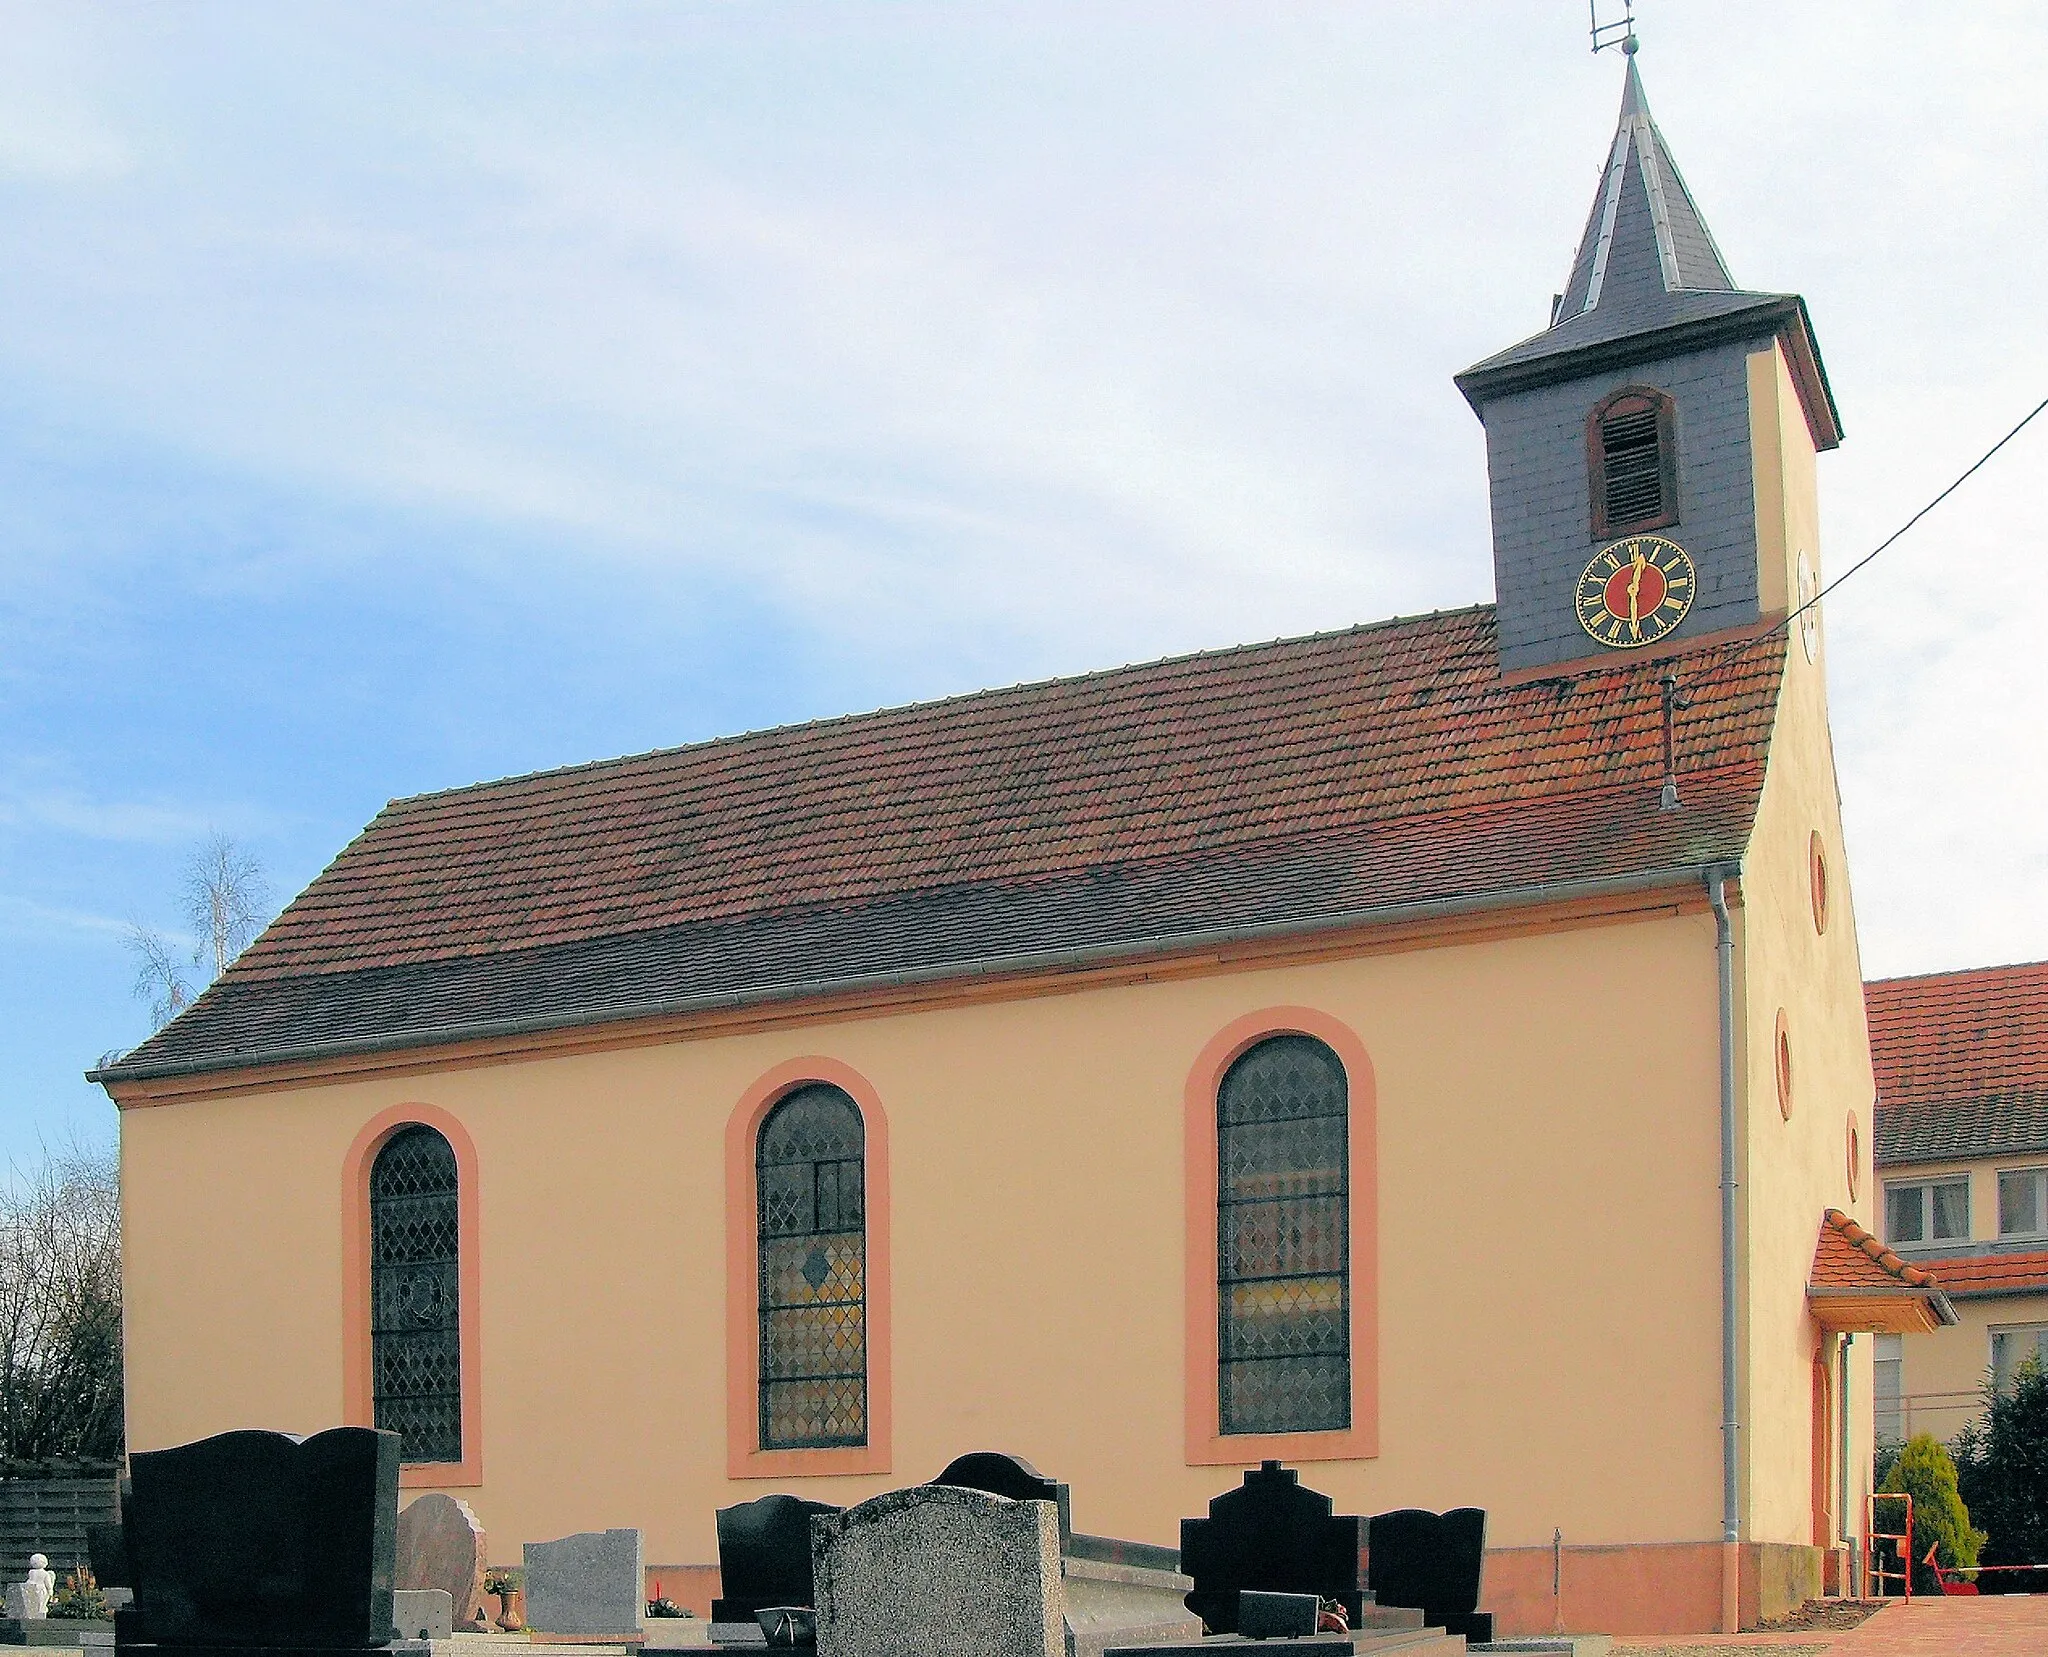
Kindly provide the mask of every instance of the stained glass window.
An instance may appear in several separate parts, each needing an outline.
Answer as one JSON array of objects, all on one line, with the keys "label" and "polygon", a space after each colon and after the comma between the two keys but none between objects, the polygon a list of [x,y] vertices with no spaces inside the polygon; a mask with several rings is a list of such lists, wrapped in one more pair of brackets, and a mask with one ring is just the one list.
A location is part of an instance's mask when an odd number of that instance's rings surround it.
[{"label": "stained glass window", "polygon": [[763,1449],[858,1446],[867,1442],[867,1366],[865,1312],[865,1129],[857,1106],[845,1092],[833,1086],[811,1083],[784,1097],[763,1121],[757,1141],[758,1245],[760,1344],[760,1442]]},{"label": "stained glass window", "polygon": [[406,1462],[459,1462],[462,1457],[459,1271],[458,1177],[455,1156],[446,1138],[428,1126],[412,1125],[398,1131],[379,1152],[370,1176],[374,1425],[401,1434],[401,1457]]},{"label": "stained glass window", "polygon": [[1293,1033],[1263,1040],[1238,1058],[1223,1078],[1218,1100],[1218,1276],[1220,1432],[1231,1434],[1345,1429],[1351,1424],[1348,1216],[1347,1080],[1338,1057],[1321,1041]]}]

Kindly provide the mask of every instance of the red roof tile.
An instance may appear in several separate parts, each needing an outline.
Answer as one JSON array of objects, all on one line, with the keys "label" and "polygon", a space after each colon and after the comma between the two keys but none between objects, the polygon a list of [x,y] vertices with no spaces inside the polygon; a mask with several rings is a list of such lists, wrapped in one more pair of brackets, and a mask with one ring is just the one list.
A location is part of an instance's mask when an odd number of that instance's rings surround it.
[{"label": "red roof tile", "polygon": [[285,1051],[436,1041],[510,1021],[580,1022],[789,994],[880,975],[933,977],[1056,952],[1131,952],[1170,939],[1244,928],[1296,929],[1396,906],[1683,869],[1742,855],[1761,789],[1783,663],[1782,636],[1715,663],[1675,725],[1685,810],[1660,814],[1662,662],[1600,664],[1573,677],[1503,685],[1488,606],[880,711],[392,802],[196,1004],[108,1076],[264,1062]]},{"label": "red roof tile", "polygon": [[2030,1292],[2048,1292],[2048,1249],[2025,1252],[1946,1256],[1936,1263],[1941,1288],[1955,1297]]},{"label": "red roof tile", "polygon": [[[1499,680],[1490,606],[825,721],[392,802],[234,965],[236,977],[269,976],[468,955],[823,902],[842,903],[979,881],[1027,879],[1101,863],[1172,858],[1400,818],[1504,804],[1628,782],[1655,787],[1661,734],[1656,665],[1504,688]],[[1763,763],[1783,648],[1772,640],[1680,716],[1679,741],[1688,770]]]},{"label": "red roof tile", "polygon": [[1875,1147],[1878,1161],[1889,1164],[2048,1149],[2048,961],[1871,982],[1864,990],[1878,1095]]},{"label": "red roof tile", "polygon": [[1830,1207],[1824,1215],[1809,1283],[1815,1288],[1918,1288],[1938,1286],[1931,1274],[1906,1262],[1843,1212]]}]

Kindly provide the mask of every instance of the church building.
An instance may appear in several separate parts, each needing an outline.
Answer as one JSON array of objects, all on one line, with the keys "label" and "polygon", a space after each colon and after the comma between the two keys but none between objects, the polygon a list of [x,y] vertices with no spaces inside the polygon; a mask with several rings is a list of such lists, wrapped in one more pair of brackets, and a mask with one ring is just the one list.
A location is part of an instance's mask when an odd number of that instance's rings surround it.
[{"label": "church building", "polygon": [[1873,1334],[1930,1331],[1956,1316],[1936,1285],[1876,1243],[1872,1067],[1825,699],[1815,465],[1841,428],[1802,299],[1737,288],[1649,110],[1633,63],[1582,241],[1546,329],[1455,377],[1486,433],[1496,602],[730,738],[392,801],[192,1007],[96,1077],[121,1107],[129,1445],[148,1450],[231,1428],[377,1423],[404,1435],[404,1489],[462,1496],[509,1564],[524,1541],[636,1525],[675,1583],[716,1559],[713,1510],[778,1490],[841,1504],[931,1477],[963,1451],[1011,1451],[1070,1484],[1081,1530],[1160,1545],[1261,1459],[1279,1458],[1346,1512],[1484,1507],[1487,1607],[1506,1631],[1678,1632],[1746,1624],[1848,1581],[1870,1473]]}]

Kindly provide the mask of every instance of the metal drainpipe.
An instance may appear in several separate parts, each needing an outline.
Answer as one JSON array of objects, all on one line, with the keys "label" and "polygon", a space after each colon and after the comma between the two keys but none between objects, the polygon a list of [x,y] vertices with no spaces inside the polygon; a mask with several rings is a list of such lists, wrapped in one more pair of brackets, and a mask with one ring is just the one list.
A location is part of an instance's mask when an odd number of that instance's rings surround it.
[{"label": "metal drainpipe", "polygon": [[1725,896],[1726,866],[1716,864],[1705,869],[1707,892],[1715,918],[1719,1015],[1720,1074],[1722,1298],[1721,1321],[1723,1413],[1723,1619],[1733,1633],[1739,1618],[1739,1567],[1733,1551],[1740,1538],[1736,1266],[1737,1212],[1733,955],[1732,926]]},{"label": "metal drainpipe", "polygon": [[[1839,1351],[1838,1415],[1839,1419],[1838,1480],[1838,1540],[1845,1545],[1851,1543],[1849,1454],[1851,1448],[1850,1411],[1851,1350],[1855,1333],[1849,1332],[1842,1336]],[[1844,1591],[1851,1591],[1850,1577],[1852,1573],[1846,1562],[1841,1585]]]}]

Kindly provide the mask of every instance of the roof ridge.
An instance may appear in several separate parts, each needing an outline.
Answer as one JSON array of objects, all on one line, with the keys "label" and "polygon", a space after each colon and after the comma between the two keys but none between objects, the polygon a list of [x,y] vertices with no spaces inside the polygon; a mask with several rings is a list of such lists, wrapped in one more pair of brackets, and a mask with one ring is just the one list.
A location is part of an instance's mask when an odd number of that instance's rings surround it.
[{"label": "roof ridge", "polygon": [[2048,959],[1984,965],[1966,968],[1946,969],[1867,980],[1864,987],[1866,991],[1899,985],[1923,983],[1939,979],[1961,980],[1996,973],[2037,970],[2048,971]]},{"label": "roof ridge", "polygon": [[1843,1211],[1831,1207],[1825,1211],[1824,1221],[1833,1228],[1842,1239],[1891,1275],[1913,1286],[1927,1286],[1936,1284],[1935,1275],[1908,1263]]},{"label": "roof ridge", "polygon": [[762,727],[600,759],[527,771],[388,799],[385,809],[548,778],[571,776],[776,736],[828,729],[886,717],[959,707],[970,703],[1195,662],[1204,662],[1296,645],[1308,645],[1433,621],[1445,621],[1496,611],[1495,603],[1484,602],[1389,617],[1345,627],[1183,652],[1069,674],[1060,674],[834,715]]}]

